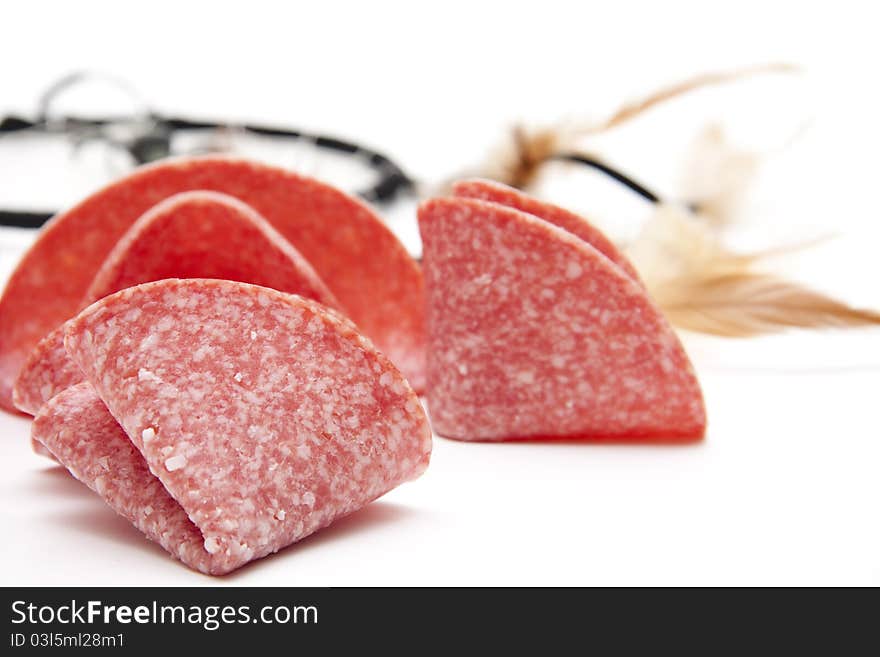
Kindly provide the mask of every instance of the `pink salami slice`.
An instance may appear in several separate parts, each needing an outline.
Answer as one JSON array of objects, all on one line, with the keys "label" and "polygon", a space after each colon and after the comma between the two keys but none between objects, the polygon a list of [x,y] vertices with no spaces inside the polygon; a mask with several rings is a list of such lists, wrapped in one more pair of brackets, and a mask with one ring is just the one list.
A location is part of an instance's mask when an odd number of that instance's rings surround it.
[{"label": "pink salami slice", "polygon": [[538,217],[570,232],[588,243],[619,267],[635,281],[641,283],[640,277],[631,263],[603,233],[592,225],[583,217],[560,207],[541,201],[507,185],[487,180],[477,179],[457,182],[453,187],[454,196],[489,201],[517,209]]},{"label": "pink salami slice", "polygon": [[113,248],[89,287],[83,305],[87,305],[113,292],[142,283],[169,278],[215,278],[251,283],[310,298],[334,308],[341,306],[311,266],[296,249],[255,211],[237,199],[217,192],[195,191],[174,195],[154,206],[136,221]]},{"label": "pink salami slice", "polygon": [[[88,307],[66,329],[66,348],[155,477],[199,531],[202,552],[197,558],[170,548],[184,563],[213,574],[222,574],[293,543],[421,473],[428,464],[432,434],[418,399],[400,372],[347,320],[311,300],[244,283],[199,279],[171,279],[125,289]],[[77,435],[36,436],[76,473],[77,463],[67,463],[58,441],[73,445],[91,429],[80,427]],[[121,500],[101,492],[101,484],[93,487],[124,516],[144,501]],[[126,480],[113,482],[120,490],[134,483]],[[116,478],[115,467],[109,467],[105,479]],[[54,399],[46,408],[58,408]]]},{"label": "pink salami slice", "polygon": [[536,438],[644,440],[698,440],[704,434],[705,416],[700,386],[678,338],[641,286],[592,246],[568,232],[529,214],[491,202],[457,198],[429,200],[420,207],[419,219],[424,248],[423,265],[426,277],[428,344],[428,398],[433,427],[441,436],[469,440],[495,440]]},{"label": "pink salami slice", "polygon": [[151,540],[157,543],[189,567],[207,573],[212,573],[214,559],[204,548],[204,537],[187,516],[184,510],[150,471],[146,462],[88,383],[80,383],[61,392],[40,409],[32,426],[33,440],[66,467],[72,475],[101,496],[113,510],[128,520]]},{"label": "pink salami slice", "polygon": [[53,218],[13,273],[0,300],[0,408],[12,409],[12,385],[23,362],[40,339],[76,313],[93,278],[115,244],[140,216],[165,198],[184,191],[207,190],[229,194],[252,207],[303,254],[357,325],[403,370],[418,389],[424,377],[423,280],[418,266],[391,232],[367,205],[321,182],[277,168],[241,160],[214,156],[171,160],[144,167],[86,199],[77,206]]},{"label": "pink salami slice", "polygon": [[[19,374],[13,390],[13,400],[17,409],[30,415],[35,415],[43,405],[62,391],[83,381],[82,373],[69,357],[64,346],[66,324],[57,328],[39,342],[26,361]],[[31,447],[36,454],[55,460],[50,451],[36,439],[31,438]]]},{"label": "pink salami slice", "polygon": [[31,440],[31,447],[33,452],[39,456],[43,456],[53,461],[57,461],[53,454],[40,442],[32,437]]},{"label": "pink salami slice", "polygon": [[17,378],[13,391],[13,400],[17,409],[34,416],[41,406],[63,390],[84,380],[81,372],[69,357],[64,346],[65,323],[40,341],[28,357]]}]

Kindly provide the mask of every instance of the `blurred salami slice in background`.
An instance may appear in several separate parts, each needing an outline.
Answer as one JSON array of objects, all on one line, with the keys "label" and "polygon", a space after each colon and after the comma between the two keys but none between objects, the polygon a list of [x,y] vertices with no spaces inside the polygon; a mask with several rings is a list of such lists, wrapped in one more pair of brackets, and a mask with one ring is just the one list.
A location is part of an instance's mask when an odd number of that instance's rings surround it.
[{"label": "blurred salami slice in background", "polygon": [[339,303],[311,266],[296,249],[255,211],[233,197],[215,192],[195,191],[174,195],[156,205],[137,220],[113,248],[98,271],[85,296],[84,306],[116,291],[142,283],[169,278],[212,278],[251,283],[310,298],[341,311]]},{"label": "blurred salami slice in background", "polygon": [[390,230],[366,204],[326,184],[275,167],[224,157],[213,156],[168,160],[142,168],[102,190],[50,221],[12,274],[0,301],[0,407],[12,410],[12,384],[29,353],[40,339],[76,313],[100,267],[114,246],[139,217],[166,198],[185,191],[206,190],[229,194],[250,206],[263,217],[305,257],[354,322],[402,369],[417,389],[424,381],[423,280],[418,266]]},{"label": "blurred salami slice in background", "polygon": [[[254,211],[236,199],[219,193],[198,191],[178,194],[158,204],[138,219],[111,251],[88,290],[83,306],[124,288],[146,282],[168,278],[214,278],[253,283],[310,298],[338,309],[339,304],[308,263],[295,249]],[[38,343],[22,367],[13,390],[13,403],[20,410],[34,416],[41,405],[66,388],[82,380],[80,370],[69,358],[63,344],[63,325]]]}]

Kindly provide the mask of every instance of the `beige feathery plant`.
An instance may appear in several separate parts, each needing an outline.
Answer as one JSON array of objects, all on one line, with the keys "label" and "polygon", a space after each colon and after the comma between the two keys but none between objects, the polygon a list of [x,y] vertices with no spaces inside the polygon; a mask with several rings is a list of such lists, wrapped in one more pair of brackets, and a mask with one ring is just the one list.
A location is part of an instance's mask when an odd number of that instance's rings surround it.
[{"label": "beige feathery plant", "polygon": [[740,211],[745,194],[756,176],[760,160],[756,154],[738,150],[728,143],[720,127],[708,126],[691,150],[682,175],[682,190],[689,207],[665,203],[655,194],[619,172],[607,167],[599,157],[582,151],[582,140],[620,127],[661,104],[706,87],[737,81],[760,74],[799,72],[799,67],[788,64],[771,64],[738,70],[705,74],[665,87],[625,105],[603,120],[532,129],[517,125],[481,168],[472,172],[523,189],[533,183],[543,165],[556,159],[598,168],[654,203],[657,210],[627,251],[653,297],[673,324],[681,328],[724,336],[749,336],[791,328],[848,327],[880,324],[880,313],[852,307],[798,283],[760,270],[761,262],[772,253],[736,254],[727,249],[716,235],[717,230],[731,223]]},{"label": "beige feathery plant", "polygon": [[853,327],[880,324],[880,313],[851,307],[826,295],[776,275],[760,271],[759,267],[763,259],[779,252],[744,255],[734,253],[724,248],[710,230],[687,209],[668,204],[660,204],[651,219],[647,221],[639,237],[628,247],[627,251],[653,298],[673,324],[680,328],[723,336],[744,337],[780,331],[789,328]]},{"label": "beige feathery plant", "polygon": [[534,181],[541,167],[548,162],[569,154],[580,152],[582,140],[620,127],[656,107],[670,101],[707,87],[738,81],[761,74],[787,74],[799,72],[799,67],[784,63],[775,63],[723,72],[707,73],[657,90],[641,98],[627,103],[607,117],[599,121],[577,122],[567,121],[544,127],[530,128],[523,125],[515,125],[502,142],[492,150],[483,165],[468,174],[486,177],[519,188],[526,188]]},{"label": "beige feathery plant", "polygon": [[741,214],[748,190],[757,177],[760,161],[758,153],[739,149],[730,144],[721,126],[712,123],[700,133],[686,156],[684,166],[680,176],[680,195],[694,208],[698,208],[699,218],[715,228],[721,228],[733,224]]}]

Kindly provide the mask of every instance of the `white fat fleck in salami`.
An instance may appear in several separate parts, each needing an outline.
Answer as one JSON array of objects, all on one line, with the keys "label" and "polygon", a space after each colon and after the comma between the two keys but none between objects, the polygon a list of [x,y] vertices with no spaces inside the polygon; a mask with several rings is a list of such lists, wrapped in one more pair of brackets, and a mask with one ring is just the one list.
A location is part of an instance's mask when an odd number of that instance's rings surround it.
[{"label": "white fat fleck in salami", "polygon": [[532,438],[625,439],[698,439],[705,431],[705,415],[700,387],[679,340],[639,283],[589,243],[537,217],[496,203],[464,198],[430,200],[420,207],[419,220],[424,246],[423,265],[426,279],[428,344],[428,398],[433,427],[440,435],[467,440],[498,440]]},{"label": "white fat fleck in salami", "polygon": [[[89,307],[68,325],[66,348],[122,430],[152,478],[172,498],[199,533],[198,556],[191,555],[192,543],[181,540],[182,547],[165,547],[189,566],[213,574],[222,574],[293,543],[421,473],[428,464],[432,435],[419,401],[402,375],[349,321],[311,301],[249,284],[200,279],[173,279],[127,288]],[[84,467],[68,461],[56,443],[74,444],[85,439],[90,428],[78,425],[75,436],[51,415],[62,405],[54,400],[40,414],[34,435],[76,474]],[[129,519],[137,506],[151,506],[150,519],[161,513],[162,499],[121,500],[101,492],[115,476],[112,467],[99,484],[86,482]],[[132,482],[114,480],[120,492]],[[209,352],[203,359],[193,357],[200,349]]]},{"label": "white fat fleck in salami", "polygon": [[309,263],[292,245],[261,216],[246,204],[228,195],[209,191],[194,191],[173,195],[150,209],[133,224],[107,256],[85,295],[84,306],[121,289],[142,283],[169,278],[214,278],[252,283],[311,298],[331,307],[340,308],[339,303]]}]

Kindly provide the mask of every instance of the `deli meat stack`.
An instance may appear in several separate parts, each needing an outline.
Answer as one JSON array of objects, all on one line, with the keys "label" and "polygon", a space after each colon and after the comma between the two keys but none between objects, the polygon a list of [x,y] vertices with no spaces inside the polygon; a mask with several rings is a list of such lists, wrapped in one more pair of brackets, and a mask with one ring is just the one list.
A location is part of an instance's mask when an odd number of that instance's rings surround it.
[{"label": "deli meat stack", "polygon": [[211,574],[223,574],[291,544],[364,505],[403,482],[418,476],[428,466],[432,434],[418,399],[403,376],[348,320],[312,301],[250,284],[206,279],[171,279],[128,288],[91,305],[65,327],[65,349],[88,381],[62,391],[38,412],[32,435],[74,474],[150,537],[190,567]]}]

